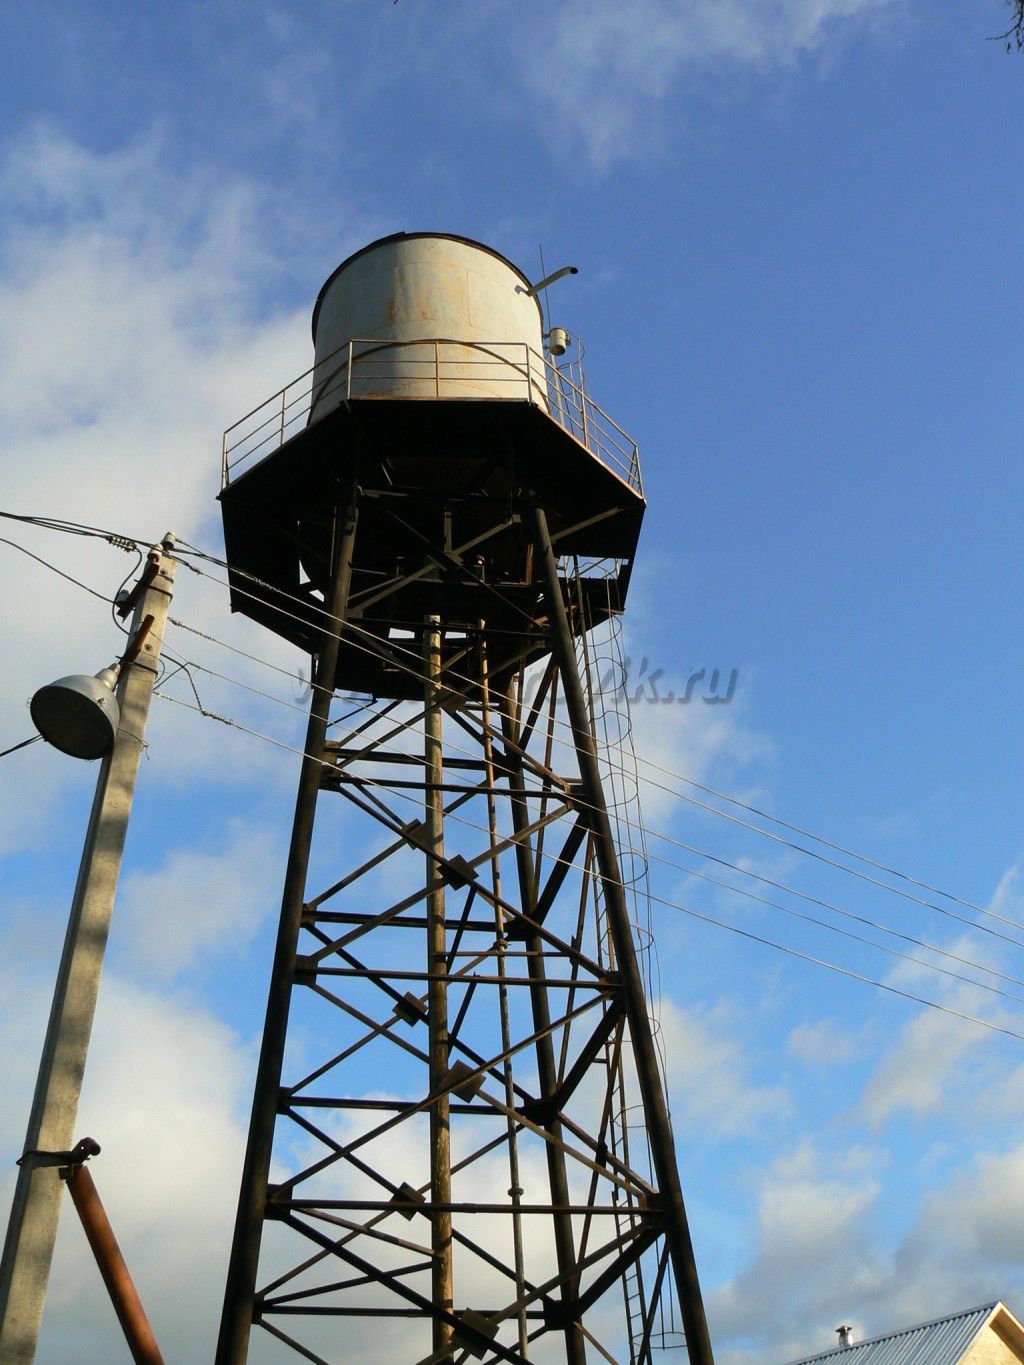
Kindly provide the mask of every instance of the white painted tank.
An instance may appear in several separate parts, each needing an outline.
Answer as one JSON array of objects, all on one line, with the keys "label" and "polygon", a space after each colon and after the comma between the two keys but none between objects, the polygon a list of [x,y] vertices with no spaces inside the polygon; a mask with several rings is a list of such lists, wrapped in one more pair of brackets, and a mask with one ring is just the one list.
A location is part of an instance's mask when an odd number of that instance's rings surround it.
[{"label": "white painted tank", "polygon": [[413,398],[528,399],[547,408],[547,384],[543,359],[542,318],[539,301],[528,294],[529,279],[501,255],[476,241],[444,234],[413,233],[393,235],[370,244],[343,262],[322,287],[313,314],[315,360],[310,423],[347,398]]}]

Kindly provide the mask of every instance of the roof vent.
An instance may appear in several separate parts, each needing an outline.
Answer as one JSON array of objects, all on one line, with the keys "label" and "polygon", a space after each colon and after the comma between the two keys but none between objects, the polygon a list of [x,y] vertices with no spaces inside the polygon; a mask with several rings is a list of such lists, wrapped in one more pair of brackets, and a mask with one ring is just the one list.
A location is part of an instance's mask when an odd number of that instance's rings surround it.
[{"label": "roof vent", "polygon": [[841,1325],[836,1330],[839,1340],[839,1347],[844,1348],[851,1347],[853,1343],[852,1332],[852,1327],[849,1325]]}]

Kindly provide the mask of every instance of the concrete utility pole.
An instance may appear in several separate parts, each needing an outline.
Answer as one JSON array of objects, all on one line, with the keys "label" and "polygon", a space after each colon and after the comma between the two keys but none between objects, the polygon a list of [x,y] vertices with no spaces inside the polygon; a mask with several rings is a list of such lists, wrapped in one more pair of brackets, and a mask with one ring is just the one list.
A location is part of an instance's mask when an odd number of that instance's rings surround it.
[{"label": "concrete utility pole", "polygon": [[132,624],[131,638],[135,641],[148,618],[152,618],[136,660],[125,668],[118,691],[120,724],[112,753],[102,760],[55,990],[0,1269],[0,1365],[30,1365],[34,1359],[60,1211],[62,1185],[55,1167],[35,1164],[33,1153],[71,1148],[104,954],[150,704],[173,585],[173,537],[168,533],[160,547],[151,550]]}]

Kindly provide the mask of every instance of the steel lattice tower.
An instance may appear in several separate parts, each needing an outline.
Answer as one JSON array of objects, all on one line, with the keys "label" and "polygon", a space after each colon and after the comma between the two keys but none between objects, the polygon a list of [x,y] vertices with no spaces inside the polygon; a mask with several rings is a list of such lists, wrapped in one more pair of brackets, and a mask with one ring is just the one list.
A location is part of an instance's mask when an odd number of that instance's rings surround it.
[{"label": "steel lattice tower", "polygon": [[712,1364],[656,1049],[597,747],[585,647],[588,632],[622,610],[644,506],[635,448],[572,379],[544,357],[536,293],[513,265],[476,242],[433,234],[404,234],[375,243],[347,261],[324,286],[314,314],[315,369],[228,434],[222,500],[233,606],[311,653],[316,666],[217,1362],[245,1362],[254,1321],[305,1360],[398,1362],[649,1360],[670,1298],[678,1304],[693,1365]]}]

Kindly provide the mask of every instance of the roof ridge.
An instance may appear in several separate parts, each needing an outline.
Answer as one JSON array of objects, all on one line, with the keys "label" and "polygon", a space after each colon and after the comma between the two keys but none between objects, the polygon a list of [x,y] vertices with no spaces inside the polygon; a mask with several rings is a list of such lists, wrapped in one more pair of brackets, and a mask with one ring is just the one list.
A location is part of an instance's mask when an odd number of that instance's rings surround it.
[{"label": "roof ridge", "polygon": [[984,1312],[989,1314],[1002,1304],[1001,1298],[951,1313],[905,1327],[877,1334],[852,1343],[847,1346],[836,1345],[823,1352],[818,1352],[812,1355],[798,1357],[791,1365],[811,1365],[811,1362],[827,1359],[833,1356],[846,1355],[853,1351],[884,1341],[907,1335]]}]

